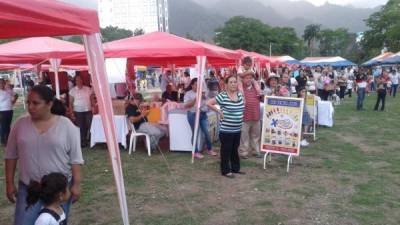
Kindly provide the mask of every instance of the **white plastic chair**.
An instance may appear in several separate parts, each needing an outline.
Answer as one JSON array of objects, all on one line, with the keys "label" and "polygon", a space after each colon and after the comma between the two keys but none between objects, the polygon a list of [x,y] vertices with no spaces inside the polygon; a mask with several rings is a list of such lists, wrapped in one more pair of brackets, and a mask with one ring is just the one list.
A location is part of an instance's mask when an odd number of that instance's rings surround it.
[{"label": "white plastic chair", "polygon": [[140,136],[145,136],[146,140],[146,145],[148,152],[148,156],[151,156],[150,140],[150,136],[148,134],[142,133],[137,133],[133,124],[128,120],[128,122],[131,132],[130,138],[129,151],[129,156],[133,150],[134,153],[136,150],[136,138]]}]

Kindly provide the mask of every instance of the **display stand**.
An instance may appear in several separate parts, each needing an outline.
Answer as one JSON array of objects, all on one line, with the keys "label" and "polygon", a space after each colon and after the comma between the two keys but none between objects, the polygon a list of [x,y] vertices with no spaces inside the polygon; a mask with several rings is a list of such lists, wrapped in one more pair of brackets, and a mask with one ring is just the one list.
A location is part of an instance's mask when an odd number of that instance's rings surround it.
[{"label": "display stand", "polygon": [[[264,160],[264,164],[263,162],[264,167],[262,168],[266,169],[266,162],[268,161],[266,161],[269,154],[269,158],[268,162],[271,162],[272,158],[271,160],[272,152],[270,151],[265,151]],[[288,174],[290,167],[290,163],[292,163],[293,159],[294,156],[296,156],[292,154],[288,154],[287,165],[287,170],[286,170]],[[282,154],[281,152],[280,154]]]},{"label": "display stand", "polygon": [[281,154],[288,155],[286,171],[289,172],[290,167],[290,163],[292,163],[294,156],[299,156],[300,150],[300,143],[302,128],[303,99],[299,98],[290,98],[284,97],[266,96],[264,101],[263,120],[262,132],[260,150],[265,153],[264,158],[264,169],[266,169],[267,158],[269,155],[269,161],[271,161],[271,154]]}]

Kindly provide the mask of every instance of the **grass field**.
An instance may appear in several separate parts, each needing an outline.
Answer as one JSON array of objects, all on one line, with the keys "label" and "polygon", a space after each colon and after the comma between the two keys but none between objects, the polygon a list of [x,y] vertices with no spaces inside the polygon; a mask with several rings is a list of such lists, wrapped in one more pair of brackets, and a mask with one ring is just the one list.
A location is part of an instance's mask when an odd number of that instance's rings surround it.
[{"label": "grass field", "polygon": [[[262,170],[262,159],[249,159],[241,161],[243,170],[248,174],[231,179],[224,178],[219,173],[219,159],[214,157],[206,157],[191,164],[189,154],[169,152],[164,146],[165,160],[159,152],[148,157],[143,147],[130,156],[125,151],[121,152],[128,204],[131,224],[172,224],[176,225],[225,224],[285,224],[289,225],[306,224],[371,225],[400,224],[400,100],[387,97],[387,107],[385,112],[376,112],[372,110],[377,96],[372,95],[366,98],[366,111],[355,111],[355,98],[349,99],[335,108],[335,124],[333,128],[319,128],[316,142],[301,150],[301,157],[294,158],[290,173],[285,172],[286,157],[274,155],[266,170]],[[117,197],[115,190],[107,152],[104,146],[98,146],[94,150],[84,149],[85,164],[83,170],[82,198],[73,206],[70,224],[80,225],[97,224],[122,224]],[[0,173],[0,191],[3,195],[0,199],[0,225],[11,224],[14,206],[5,200],[4,169]],[[0,156],[4,156],[1,149]],[[2,160],[0,166],[4,167]]]}]

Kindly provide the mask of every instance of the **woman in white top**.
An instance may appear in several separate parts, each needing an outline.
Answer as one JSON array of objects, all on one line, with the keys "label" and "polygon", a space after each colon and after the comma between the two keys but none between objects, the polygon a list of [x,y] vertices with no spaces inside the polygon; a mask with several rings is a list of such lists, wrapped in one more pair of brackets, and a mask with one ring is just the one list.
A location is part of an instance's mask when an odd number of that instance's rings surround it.
[{"label": "woman in white top", "polygon": [[84,147],[88,146],[89,140],[88,136],[91,123],[93,115],[91,109],[92,111],[92,107],[93,99],[94,95],[92,89],[88,87],[83,85],[82,79],[80,75],[75,75],[75,87],[69,91],[70,100],[69,98],[70,109],[73,113],[73,120],[76,126],[80,127],[81,142],[81,146]]},{"label": "woman in white top", "polygon": [[7,141],[10,131],[11,122],[13,117],[13,106],[15,103],[18,97],[11,89],[6,88],[6,83],[4,79],[0,79],[0,135],[1,143],[2,145],[6,145]]},{"label": "woman in white top", "polygon": [[[199,152],[198,145],[198,137],[194,138],[194,131],[196,112],[196,104],[198,100],[197,97],[197,78],[191,79],[190,87],[191,87],[189,91],[185,93],[184,98],[184,106],[188,109],[187,116],[188,122],[191,128],[192,132],[192,141],[195,146],[195,150],[194,157],[198,159],[203,158],[203,155]],[[216,156],[217,154],[212,148],[212,144],[209,132],[208,131],[208,118],[207,114],[208,108],[206,104],[207,98],[205,92],[203,92],[200,100],[201,102],[199,120],[199,132],[203,133],[207,147],[207,151],[209,155]]]},{"label": "woman in white top", "polygon": [[360,77],[356,79],[357,89],[357,107],[356,105],[357,110],[364,110],[363,108],[363,104],[365,96],[367,84],[367,77],[363,75],[360,76]]},{"label": "woman in white top", "polygon": [[392,85],[391,86],[390,91],[390,95],[394,97],[396,96],[397,91],[400,79],[400,72],[393,70],[392,71],[390,75],[390,80]]}]

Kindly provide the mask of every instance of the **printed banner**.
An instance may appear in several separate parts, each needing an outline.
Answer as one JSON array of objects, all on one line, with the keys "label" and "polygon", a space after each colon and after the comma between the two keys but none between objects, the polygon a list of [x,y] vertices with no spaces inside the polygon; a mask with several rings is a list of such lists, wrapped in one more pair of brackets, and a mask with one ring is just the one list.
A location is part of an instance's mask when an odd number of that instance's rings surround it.
[{"label": "printed banner", "polygon": [[302,121],[303,105],[303,99],[297,98],[266,96],[265,98],[264,105],[263,122],[261,146],[261,151],[299,156]]}]

